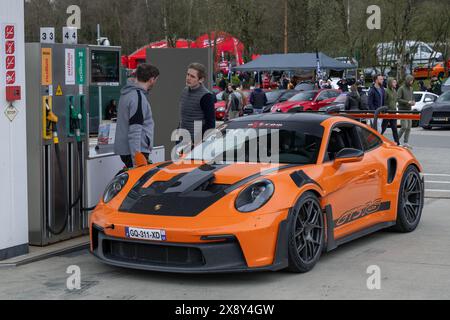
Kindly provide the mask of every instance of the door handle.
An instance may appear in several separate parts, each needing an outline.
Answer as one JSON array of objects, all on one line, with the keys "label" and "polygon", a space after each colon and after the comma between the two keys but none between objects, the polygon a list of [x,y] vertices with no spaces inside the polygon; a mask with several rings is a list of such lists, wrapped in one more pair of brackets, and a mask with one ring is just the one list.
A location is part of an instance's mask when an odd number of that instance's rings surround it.
[{"label": "door handle", "polygon": [[369,177],[373,177],[378,176],[379,172],[378,170],[374,170],[367,172],[367,174]]}]

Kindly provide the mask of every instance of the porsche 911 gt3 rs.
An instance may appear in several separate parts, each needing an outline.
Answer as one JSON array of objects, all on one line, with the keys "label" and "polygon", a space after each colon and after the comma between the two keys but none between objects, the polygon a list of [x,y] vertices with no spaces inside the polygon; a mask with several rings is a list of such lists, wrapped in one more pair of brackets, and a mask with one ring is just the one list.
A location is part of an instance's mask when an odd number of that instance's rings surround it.
[{"label": "porsche 911 gt3 rs", "polygon": [[[138,168],[117,176],[106,189],[103,199],[90,218],[91,252],[105,263],[121,267],[167,272],[188,273],[258,271],[289,269],[294,272],[308,272],[314,267],[323,253],[336,249],[340,245],[382,229],[390,228],[402,232],[414,232],[420,221],[424,203],[424,184],[421,165],[409,150],[399,147],[365,125],[346,117],[306,114],[268,114],[243,118],[227,123],[220,128],[219,134],[210,136],[180,163],[167,162]],[[277,130],[279,142],[276,147],[278,154],[277,163],[266,163],[261,154],[270,154],[274,147],[270,137]],[[198,148],[207,149],[221,144],[225,146],[222,153],[196,158]],[[255,130],[258,134],[236,142],[248,130]],[[252,149],[252,139],[257,139],[257,150]],[[257,151],[256,159],[249,156],[252,151]]]}]

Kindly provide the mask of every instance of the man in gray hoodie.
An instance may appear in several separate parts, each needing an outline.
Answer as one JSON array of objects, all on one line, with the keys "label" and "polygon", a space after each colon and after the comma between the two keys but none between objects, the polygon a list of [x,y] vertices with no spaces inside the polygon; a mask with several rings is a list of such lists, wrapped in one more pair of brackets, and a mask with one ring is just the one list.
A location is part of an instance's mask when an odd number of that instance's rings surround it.
[{"label": "man in gray hoodie", "polygon": [[136,157],[141,154],[148,159],[153,147],[154,137],[154,122],[151,107],[147,97],[148,92],[151,90],[157,81],[159,74],[159,70],[154,66],[147,64],[142,64],[138,66],[136,73],[136,81],[129,81],[127,85],[122,89],[118,109],[116,134],[114,150],[116,154],[120,156],[127,168],[133,168],[136,164]]}]

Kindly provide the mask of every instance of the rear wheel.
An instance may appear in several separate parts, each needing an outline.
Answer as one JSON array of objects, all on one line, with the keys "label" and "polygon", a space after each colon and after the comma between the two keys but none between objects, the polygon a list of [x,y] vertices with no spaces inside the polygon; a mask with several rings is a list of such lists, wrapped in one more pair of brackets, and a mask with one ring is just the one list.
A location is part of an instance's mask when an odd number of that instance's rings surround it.
[{"label": "rear wheel", "polygon": [[320,258],[324,245],[324,219],[323,212],[321,208],[319,200],[316,195],[310,192],[306,192],[300,199],[294,210],[290,226],[289,239],[289,271],[299,273],[305,273],[313,269]]},{"label": "rear wheel", "polygon": [[406,233],[412,232],[416,229],[420,222],[422,214],[424,202],[424,190],[423,181],[418,170],[415,166],[410,166],[405,173],[402,180],[399,195],[398,204],[397,221],[394,229],[399,232]]}]

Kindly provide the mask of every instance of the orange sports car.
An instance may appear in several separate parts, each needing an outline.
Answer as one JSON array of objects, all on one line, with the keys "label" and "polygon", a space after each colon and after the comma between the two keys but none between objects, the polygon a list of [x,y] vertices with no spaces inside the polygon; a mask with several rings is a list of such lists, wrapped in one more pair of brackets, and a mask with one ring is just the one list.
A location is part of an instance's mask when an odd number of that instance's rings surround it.
[{"label": "orange sports car", "polygon": [[307,272],[315,266],[323,252],[328,252],[343,244],[383,229],[389,228],[402,232],[414,232],[420,221],[424,203],[424,183],[421,166],[410,151],[396,145],[365,125],[345,117],[304,113],[306,114],[267,114],[242,118],[225,124],[178,163],[167,162],[138,168],[117,176],[106,189],[103,199],[90,218],[91,252],[105,263],[121,267],[167,272],[188,273],[260,271],[289,269],[293,272]]}]

